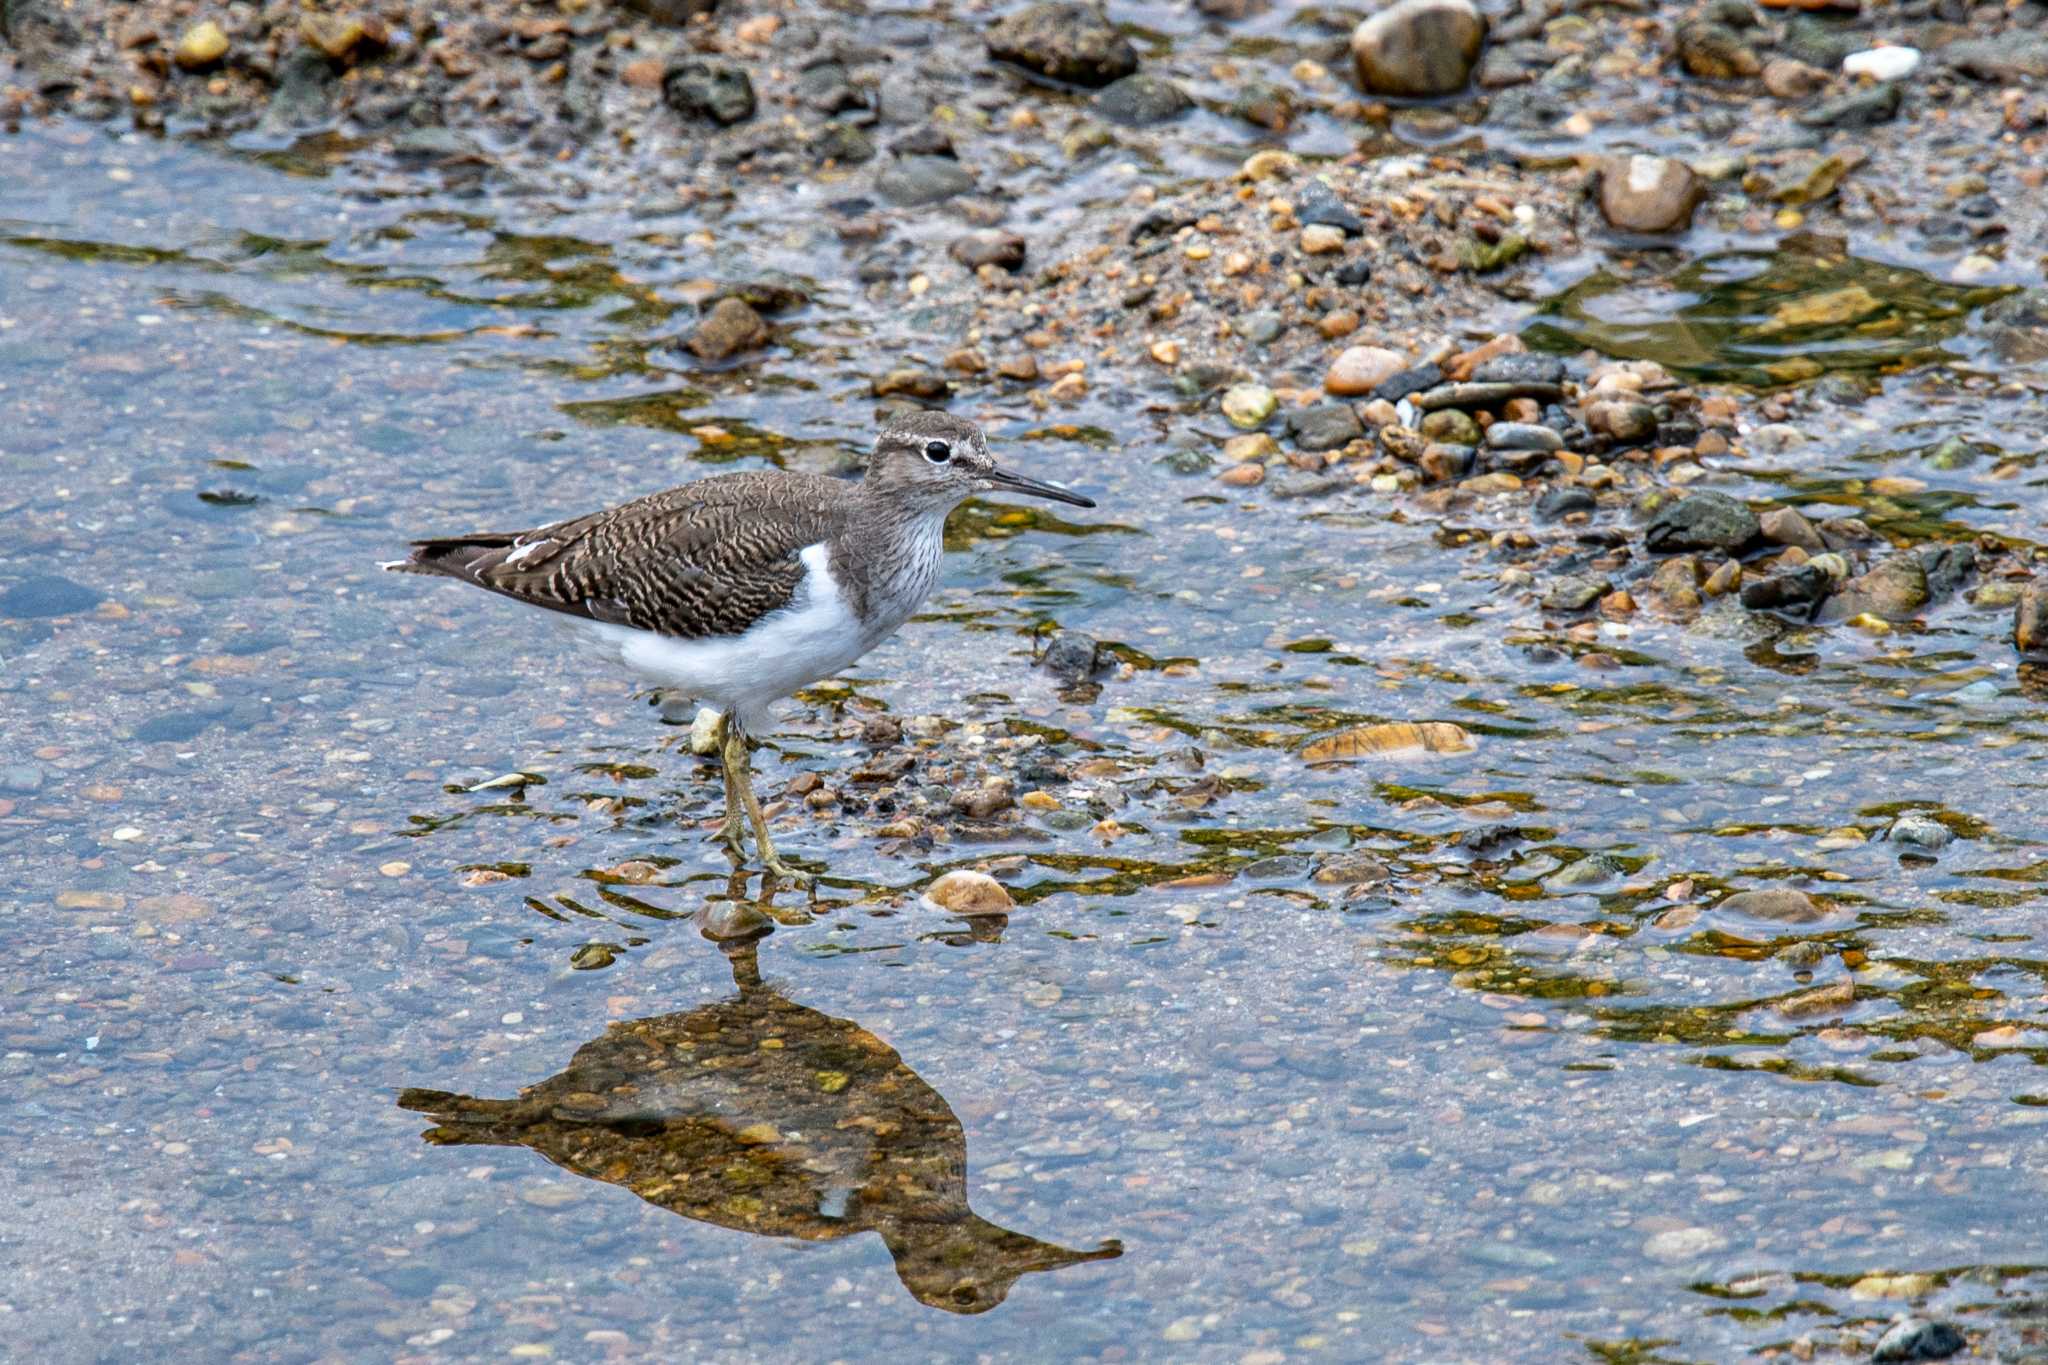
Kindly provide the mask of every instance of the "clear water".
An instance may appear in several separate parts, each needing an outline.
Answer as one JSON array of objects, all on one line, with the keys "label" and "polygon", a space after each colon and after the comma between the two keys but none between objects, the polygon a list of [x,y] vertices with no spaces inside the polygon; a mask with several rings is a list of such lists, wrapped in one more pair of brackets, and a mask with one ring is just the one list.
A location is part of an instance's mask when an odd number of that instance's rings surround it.
[{"label": "clear water", "polygon": [[[872,432],[866,381],[900,355],[948,348],[958,320],[825,286],[779,348],[734,370],[699,372],[668,346],[708,279],[816,264],[805,231],[496,186],[439,187],[356,164],[261,160],[58,124],[0,141],[0,591],[51,573],[105,597],[79,613],[0,620],[1,1126],[11,1184],[0,1336],[22,1359],[665,1358],[1721,1359],[1883,1320],[1910,1298],[2011,1346],[2038,1332],[2048,1218],[2047,683],[2017,667],[2002,614],[1958,603],[1890,636],[1769,625],[1723,603],[1698,620],[1570,635],[1498,588],[1486,513],[1443,524],[1361,492],[1318,502],[1224,501],[1154,462],[1192,424],[1170,392],[1101,383],[1065,430],[1000,392],[963,402],[1018,465],[1093,493],[1099,514],[967,508],[930,611],[842,680],[793,704],[760,765],[764,792],[910,752],[924,781],[962,788],[1047,755],[1076,774],[1049,811],[995,841],[903,846],[872,837],[883,816],[794,817],[787,848],[833,869],[816,906],[785,894],[756,959],[706,942],[695,916],[745,895],[705,839],[718,783],[632,688],[505,603],[375,571],[410,536],[573,514],[745,459],[833,468]],[[1798,495],[1945,535],[2041,539],[2040,394],[1926,370],[1899,376],[1791,455],[1755,461],[1735,491]],[[1470,754],[1309,767],[1296,752],[1314,734],[1373,720],[1456,721],[1479,739]],[[1010,858],[1022,909],[972,933],[914,898],[939,868]],[[1037,633],[1055,622],[1113,642],[1137,667],[1078,697],[1030,666]],[[1726,890],[1789,885],[1830,907],[1816,923],[1756,923],[1707,909]],[[1903,858],[1879,836],[1903,810],[1930,812],[1962,836],[1934,861]],[[940,716],[947,741],[870,750],[860,720]],[[1883,473],[1925,480],[1920,494],[1872,493]],[[1982,458],[1928,459],[1954,433]],[[1847,984],[1847,1004],[1784,1002]]]}]

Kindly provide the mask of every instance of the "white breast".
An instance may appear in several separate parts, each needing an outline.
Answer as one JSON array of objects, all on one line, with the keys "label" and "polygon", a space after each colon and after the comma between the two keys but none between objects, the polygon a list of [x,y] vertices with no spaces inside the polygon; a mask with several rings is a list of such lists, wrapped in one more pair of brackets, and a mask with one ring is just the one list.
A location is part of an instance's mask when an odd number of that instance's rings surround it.
[{"label": "white breast", "polygon": [[830,570],[828,546],[820,542],[804,549],[799,557],[807,571],[789,605],[760,619],[741,636],[717,639],[681,640],[627,626],[578,620],[574,625],[605,652],[651,682],[739,716],[743,727],[762,729],[768,705],[851,664],[879,640],[865,630]]}]

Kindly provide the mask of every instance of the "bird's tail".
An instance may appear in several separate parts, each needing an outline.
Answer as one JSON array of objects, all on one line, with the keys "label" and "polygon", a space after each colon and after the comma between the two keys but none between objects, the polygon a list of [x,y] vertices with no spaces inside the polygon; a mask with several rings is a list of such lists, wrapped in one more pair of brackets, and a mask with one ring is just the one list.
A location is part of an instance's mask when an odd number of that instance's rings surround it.
[{"label": "bird's tail", "polygon": [[464,579],[471,576],[476,562],[488,555],[511,547],[518,537],[513,533],[487,533],[477,535],[419,540],[411,542],[411,553],[406,559],[380,562],[379,567],[387,571]]}]

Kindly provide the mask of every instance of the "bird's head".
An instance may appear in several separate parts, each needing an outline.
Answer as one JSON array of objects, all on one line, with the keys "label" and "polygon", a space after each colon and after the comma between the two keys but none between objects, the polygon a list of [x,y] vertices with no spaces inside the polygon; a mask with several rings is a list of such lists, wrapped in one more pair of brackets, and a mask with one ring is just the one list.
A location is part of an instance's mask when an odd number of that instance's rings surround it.
[{"label": "bird's head", "polygon": [[976,424],[948,413],[922,410],[892,419],[878,437],[865,479],[878,492],[898,496],[918,506],[949,509],[973,495],[994,492],[1021,493],[1091,509],[1094,501],[1056,485],[1028,478],[1000,467],[988,452],[985,435]]}]

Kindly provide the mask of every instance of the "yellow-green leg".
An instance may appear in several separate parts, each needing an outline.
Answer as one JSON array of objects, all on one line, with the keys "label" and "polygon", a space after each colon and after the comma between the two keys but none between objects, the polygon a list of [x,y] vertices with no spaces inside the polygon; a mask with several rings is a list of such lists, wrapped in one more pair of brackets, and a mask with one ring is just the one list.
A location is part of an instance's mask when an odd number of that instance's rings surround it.
[{"label": "yellow-green leg", "polygon": [[764,868],[771,874],[785,879],[796,885],[807,887],[814,882],[813,876],[784,862],[775,851],[764,813],[751,786],[750,771],[751,763],[748,743],[743,732],[728,719],[725,726],[724,763],[729,790],[735,790],[753,830]]},{"label": "yellow-green leg", "polygon": [[745,858],[745,824],[732,766],[728,741],[733,731],[729,716],[721,716],[716,731],[716,738],[720,751],[726,801],[724,817],[717,836],[720,841],[726,844],[735,860],[743,862]]}]

